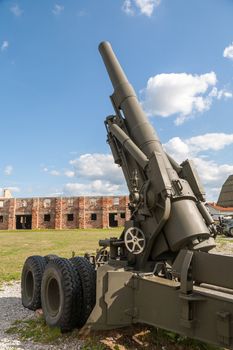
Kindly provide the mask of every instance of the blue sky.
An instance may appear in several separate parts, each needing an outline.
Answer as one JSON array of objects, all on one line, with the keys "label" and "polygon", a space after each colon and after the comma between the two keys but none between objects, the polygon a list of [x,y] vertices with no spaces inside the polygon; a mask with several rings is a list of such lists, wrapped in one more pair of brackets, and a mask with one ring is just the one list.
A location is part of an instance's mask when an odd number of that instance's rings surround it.
[{"label": "blue sky", "polygon": [[104,40],[110,41],[129,79],[134,86],[143,106],[167,151],[180,162],[187,158],[193,158],[206,189],[208,200],[216,200],[221,185],[229,174],[233,172],[233,2],[229,0],[171,0],[110,0],[16,1],[0,0],[0,103],[1,129],[0,188],[10,187],[16,197],[90,194],[90,195],[127,193],[124,180],[119,169],[114,166],[106,140],[104,118],[113,112],[108,96],[112,93],[112,88],[98,51],[98,44]]}]

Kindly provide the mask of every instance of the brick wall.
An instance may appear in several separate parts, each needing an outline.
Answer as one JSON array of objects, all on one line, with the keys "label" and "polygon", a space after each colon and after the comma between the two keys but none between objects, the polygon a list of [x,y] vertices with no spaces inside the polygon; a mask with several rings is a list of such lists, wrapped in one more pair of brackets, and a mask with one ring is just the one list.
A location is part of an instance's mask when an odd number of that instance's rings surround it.
[{"label": "brick wall", "polygon": [[9,199],[9,204],[8,221],[8,229],[11,230],[15,229],[16,225],[15,227],[16,218],[15,220],[16,203],[16,199],[12,198],[14,199]]},{"label": "brick wall", "polygon": [[85,227],[88,228],[98,228],[103,227],[102,222],[102,209],[103,211],[102,202],[103,202],[102,197],[86,197],[85,200]]},{"label": "brick wall", "polygon": [[39,227],[39,198],[35,198],[33,199],[32,210],[32,229],[38,229]]},{"label": "brick wall", "polygon": [[123,226],[126,220],[130,219],[130,212],[128,208],[128,196],[110,197],[104,197],[100,196],[94,197],[83,197],[67,197],[45,198],[23,198],[0,199],[0,230],[12,229],[16,229],[16,217],[27,216],[31,216],[31,229],[51,229],[49,228],[61,229],[90,228],[106,228],[113,226],[117,223],[117,226]]},{"label": "brick wall", "polygon": [[62,209],[61,224],[61,228],[65,228],[72,229],[79,227],[79,198],[75,197],[72,197],[68,198],[62,198]]},{"label": "brick wall", "polygon": [[0,203],[0,230],[4,230],[8,229],[9,223],[9,214],[12,209],[11,202],[13,200],[8,199],[6,200],[1,200]]},{"label": "brick wall", "polygon": [[39,204],[38,223],[38,228],[43,229],[55,228],[56,207],[57,199],[58,198],[40,198],[39,200]]}]

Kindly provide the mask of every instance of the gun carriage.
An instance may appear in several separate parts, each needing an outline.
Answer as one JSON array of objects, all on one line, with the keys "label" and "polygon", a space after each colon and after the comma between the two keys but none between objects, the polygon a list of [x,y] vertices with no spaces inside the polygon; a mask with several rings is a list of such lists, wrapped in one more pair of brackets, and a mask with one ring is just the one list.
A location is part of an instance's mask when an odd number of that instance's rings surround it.
[{"label": "gun carriage", "polygon": [[[90,262],[86,258],[63,259],[51,257],[49,263],[42,266],[40,276],[42,283],[41,291],[42,307],[48,324],[69,328],[86,325],[96,329],[109,329],[126,326],[140,322],[173,331],[190,337],[233,349],[233,280],[231,274],[233,266],[233,257],[213,254],[209,251],[215,247],[215,228],[213,220],[205,206],[205,193],[192,161],[186,160],[180,165],[165,152],[154,129],[149,122],[109,43],[104,41],[99,48],[115,92],[110,97],[115,113],[106,118],[107,140],[111,149],[115,163],[121,167],[129,190],[129,207],[131,211],[131,218],[126,224],[119,238],[109,238],[99,242],[101,249],[95,260],[96,280],[95,285],[95,273]],[[56,320],[53,315],[60,307],[65,295],[61,281],[64,276],[61,266],[71,276],[74,286],[71,293],[67,322],[63,325],[62,311]],[[27,286],[27,268],[22,277],[22,293],[24,306],[28,307],[25,297]],[[51,301],[56,296],[56,303]],[[78,308],[74,300],[78,300]]]}]

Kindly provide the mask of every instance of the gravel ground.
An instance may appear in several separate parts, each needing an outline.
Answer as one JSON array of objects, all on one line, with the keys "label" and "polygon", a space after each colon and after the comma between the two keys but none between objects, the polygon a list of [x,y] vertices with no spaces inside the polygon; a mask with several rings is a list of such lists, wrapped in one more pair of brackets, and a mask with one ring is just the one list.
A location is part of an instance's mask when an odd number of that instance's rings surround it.
[{"label": "gravel ground", "polygon": [[0,290],[0,350],[23,350],[21,349],[30,350],[62,350],[69,349],[76,350],[81,349],[81,343],[77,339],[73,340],[69,339],[68,344],[61,344],[51,345],[37,344],[33,342],[27,341],[20,341],[16,335],[8,334],[4,332],[12,325],[15,320],[21,320],[33,318],[35,317],[34,312],[26,309],[22,306],[21,301],[20,282],[15,282],[12,284],[3,284]]}]

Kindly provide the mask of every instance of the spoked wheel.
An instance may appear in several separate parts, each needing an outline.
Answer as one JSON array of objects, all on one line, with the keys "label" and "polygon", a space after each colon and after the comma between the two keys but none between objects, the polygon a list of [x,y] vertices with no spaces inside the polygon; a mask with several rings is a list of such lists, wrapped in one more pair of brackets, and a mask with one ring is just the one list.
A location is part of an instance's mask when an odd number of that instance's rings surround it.
[{"label": "spoked wheel", "polygon": [[145,235],[141,229],[136,227],[131,227],[125,232],[124,237],[124,239],[125,245],[128,251],[136,255],[142,253],[144,250],[146,243]]},{"label": "spoked wheel", "polygon": [[233,228],[232,226],[229,230],[229,236],[232,237],[233,237]]},{"label": "spoked wheel", "polygon": [[31,310],[35,310],[41,307],[41,286],[42,276],[46,265],[46,261],[43,257],[39,256],[31,256],[26,259],[23,267],[21,279],[21,294],[22,302],[23,306]]},{"label": "spoked wheel", "polygon": [[86,258],[82,257],[75,257],[70,259],[71,262],[74,266],[80,278],[82,287],[82,291],[83,301],[81,307],[81,313],[77,323],[78,327],[82,327],[86,322],[90,314],[94,307],[96,300],[96,272],[94,268],[91,264]]},{"label": "spoked wheel", "polygon": [[41,293],[42,307],[46,323],[50,326],[56,326],[60,327],[62,331],[67,331],[71,330],[76,326],[81,314],[82,296],[81,281],[72,264],[68,259],[60,258],[54,258],[48,262],[47,266],[46,266],[42,280]]}]

